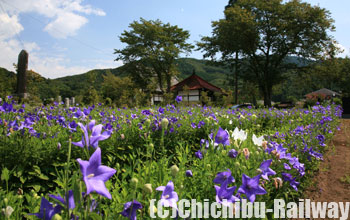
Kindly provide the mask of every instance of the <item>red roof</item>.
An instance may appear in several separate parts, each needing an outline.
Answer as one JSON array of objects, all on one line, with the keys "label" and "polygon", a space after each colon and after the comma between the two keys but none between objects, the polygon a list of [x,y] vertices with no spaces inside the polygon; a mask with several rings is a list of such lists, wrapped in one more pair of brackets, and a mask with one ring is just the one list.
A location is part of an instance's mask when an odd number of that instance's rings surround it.
[{"label": "red roof", "polygon": [[315,91],[311,93],[305,95],[305,96],[310,97],[319,95],[327,97],[325,96],[340,96],[340,94],[338,93],[325,88],[322,88],[322,89]]},{"label": "red roof", "polygon": [[189,87],[189,90],[206,89],[214,92],[218,92],[222,93],[222,92],[221,88],[217,87],[198,76],[195,73],[190,76],[177,84],[172,86],[171,89],[171,91],[176,91],[183,90],[184,85],[185,86]]}]

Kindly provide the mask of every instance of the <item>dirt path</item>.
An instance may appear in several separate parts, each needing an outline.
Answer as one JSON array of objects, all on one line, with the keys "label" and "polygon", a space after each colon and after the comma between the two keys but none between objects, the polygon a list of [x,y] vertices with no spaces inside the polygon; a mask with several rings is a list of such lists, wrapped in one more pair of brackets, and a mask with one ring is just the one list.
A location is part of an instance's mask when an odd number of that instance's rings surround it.
[{"label": "dirt path", "polygon": [[329,144],[330,148],[328,152],[324,156],[324,160],[320,166],[320,171],[314,179],[314,184],[310,188],[307,193],[305,197],[310,199],[314,201],[327,202],[349,202],[350,200],[350,119],[341,119],[341,130],[337,132],[333,139]]}]

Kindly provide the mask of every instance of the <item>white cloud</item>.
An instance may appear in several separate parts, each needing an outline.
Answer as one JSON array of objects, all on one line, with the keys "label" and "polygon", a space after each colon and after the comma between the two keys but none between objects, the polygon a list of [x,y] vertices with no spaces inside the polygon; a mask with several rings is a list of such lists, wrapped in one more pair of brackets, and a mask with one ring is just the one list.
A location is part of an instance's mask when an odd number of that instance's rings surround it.
[{"label": "white cloud", "polygon": [[350,55],[349,52],[349,48],[344,46],[345,45],[343,45],[339,43],[337,43],[336,46],[340,49],[341,53],[338,54],[338,56],[343,57],[343,58]]},{"label": "white cloud", "polygon": [[[122,65],[121,61],[116,62],[112,60],[96,59],[86,60],[81,62],[81,65],[69,66],[70,60],[61,55],[51,56],[46,56],[41,50],[37,44],[30,42],[24,42],[24,45],[29,54],[29,60],[28,69],[31,69],[39,73],[46,78],[55,78],[84,73],[92,69],[98,69],[115,68]],[[0,51],[2,51],[2,54],[6,54],[6,56],[0,56],[0,62],[1,66],[11,71],[15,71],[12,63],[17,63],[18,55],[22,49],[22,45],[17,39],[12,39],[7,41],[0,41]]]},{"label": "white cloud", "polygon": [[[124,64],[120,61],[116,62],[111,59],[98,59],[82,60],[80,65],[70,66],[70,60],[63,55],[59,53],[56,55],[50,55],[48,56],[46,52],[42,51],[40,47],[36,43],[32,42],[23,42],[24,47],[29,54],[29,58],[28,69],[31,69],[40,74],[46,78],[55,78],[84,73],[92,69],[98,69],[115,68]],[[11,39],[9,40],[0,40],[0,66],[5,68],[11,71],[15,71],[13,64],[18,62],[18,55],[22,49],[22,43],[15,39]],[[58,45],[53,45],[54,49]]]},{"label": "white cloud", "polygon": [[1,14],[0,15],[0,40],[5,40],[13,37],[17,34],[21,32],[23,30],[23,26],[19,23],[18,18],[16,15],[9,16],[8,14],[3,13]]},{"label": "white cloud", "polygon": [[90,70],[94,69],[98,69],[115,68],[123,64],[120,62],[114,62],[110,60],[105,60],[101,59],[97,60],[91,60],[89,65],[67,66],[66,63],[69,63],[69,60],[64,58],[59,57],[55,57],[40,59],[35,55],[31,60],[34,64],[30,67],[34,69],[36,72],[43,73],[42,76],[49,78],[55,78],[84,73]]},{"label": "white cloud", "polygon": [[106,14],[103,10],[99,9],[95,9],[93,8],[89,5],[82,6],[81,3],[82,2],[81,0],[75,1],[76,0],[72,0],[70,1],[64,1],[61,3],[65,6],[64,7],[66,10],[75,11],[87,14],[94,14],[100,16],[105,16]]},{"label": "white cloud", "polygon": [[[1,54],[4,54],[4,56],[0,56],[0,60],[1,66],[10,70],[14,71],[13,67],[13,63],[17,63],[18,55],[22,49],[22,45],[18,40],[14,39],[9,39],[11,40],[0,40],[0,48]],[[23,42],[23,44],[27,51],[30,55],[36,51],[40,50],[39,46],[35,43],[31,42]]]},{"label": "white cloud", "polygon": [[56,38],[66,38],[67,36],[74,35],[78,29],[84,25],[88,21],[85,17],[69,12],[63,12],[61,16],[57,16],[55,20],[47,25],[44,29],[46,31],[52,36]]},{"label": "white cloud", "polygon": [[50,22],[45,26],[44,30],[48,32],[52,36],[56,38],[64,38],[75,35],[78,30],[85,24],[87,23],[88,19],[82,15],[88,15],[93,14],[99,16],[105,16],[106,14],[103,10],[94,8],[90,5],[83,5],[81,0],[15,0],[5,0],[3,5],[7,13],[14,15],[18,15],[22,13],[31,12],[37,13],[46,17],[50,19]]},{"label": "white cloud", "polygon": [[29,61],[28,68],[32,69],[47,78],[54,78],[83,73],[95,68],[114,68],[123,65],[120,63],[101,59],[94,62],[86,63],[81,63],[81,65],[70,65],[70,60],[63,54],[69,50],[56,44],[52,45],[52,49],[57,53],[49,53],[43,50],[34,42],[23,42],[18,39],[16,35],[20,35],[24,28],[21,24],[19,18],[21,13],[36,13],[47,18],[46,24],[43,30],[47,32],[52,36],[56,38],[66,38],[75,34],[84,25],[88,22],[86,15],[106,16],[103,10],[94,8],[89,5],[83,5],[82,0],[4,0],[0,2],[6,13],[0,13],[0,66],[14,72],[13,63],[17,63],[18,55],[23,47],[29,52]]},{"label": "white cloud", "polygon": [[123,65],[123,62],[119,60],[120,61],[107,60],[97,59],[99,60],[95,60],[91,61],[96,64],[94,66],[93,69],[100,69],[115,68]]}]

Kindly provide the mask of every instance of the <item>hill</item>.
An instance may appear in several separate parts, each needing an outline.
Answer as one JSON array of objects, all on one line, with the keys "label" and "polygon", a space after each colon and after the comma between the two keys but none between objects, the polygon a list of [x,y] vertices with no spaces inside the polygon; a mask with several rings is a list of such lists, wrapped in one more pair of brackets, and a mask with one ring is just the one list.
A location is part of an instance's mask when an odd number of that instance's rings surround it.
[{"label": "hill", "polygon": [[232,75],[232,73],[227,67],[217,66],[205,60],[200,60],[192,58],[181,58],[176,61],[176,64],[180,74],[178,75],[179,80],[182,80],[190,76],[194,70],[196,74],[205,80],[210,82],[215,85],[222,88],[227,89],[231,86],[226,82],[228,82],[228,78],[231,73]]},{"label": "hill", "polygon": [[[103,80],[103,76],[109,72],[118,77],[124,77],[130,75],[122,71],[122,67],[106,69],[97,69],[91,70],[85,73],[53,79],[47,79],[42,77],[33,71],[29,71],[28,78],[28,93],[37,94],[42,100],[60,95],[63,97],[71,97],[80,95],[89,88],[91,83],[98,92],[100,90]],[[179,80],[183,80],[189,76],[194,72],[205,80],[219,87],[226,89],[233,88],[230,84],[232,77],[232,73],[228,67],[219,66],[205,60],[201,60],[192,58],[179,58],[175,63],[179,71],[178,78]],[[15,91],[16,73],[12,72],[0,67],[0,95],[9,94],[13,94]],[[295,57],[288,57],[286,60],[287,63],[293,63],[299,66],[307,65],[309,63]]]},{"label": "hill", "polygon": [[[90,87],[91,81],[95,89],[99,90],[103,81],[103,76],[109,72],[116,76],[120,77],[124,77],[130,74],[121,71],[121,67],[117,68],[109,69],[95,69],[82,74],[53,79],[51,81],[55,86],[59,88],[59,92],[61,96],[66,97],[70,97],[75,96]],[[199,60],[192,58],[181,58],[176,61],[176,65],[179,71],[178,79],[180,80],[184,79],[189,76],[195,71],[197,75],[219,87],[228,88],[227,81],[228,74],[231,72],[226,68],[209,64],[204,60]]]},{"label": "hill", "polygon": [[16,74],[13,72],[6,70],[8,69],[2,68],[0,66],[0,97],[4,97],[5,95],[12,94],[15,92],[16,82]]}]

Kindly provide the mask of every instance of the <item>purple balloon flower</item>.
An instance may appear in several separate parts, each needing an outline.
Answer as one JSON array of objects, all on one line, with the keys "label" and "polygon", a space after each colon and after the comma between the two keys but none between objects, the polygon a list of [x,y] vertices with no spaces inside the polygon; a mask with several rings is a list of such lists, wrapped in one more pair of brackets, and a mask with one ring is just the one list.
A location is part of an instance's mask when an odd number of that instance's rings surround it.
[{"label": "purple balloon flower", "polygon": [[214,186],[216,191],[216,202],[217,202],[224,205],[225,206],[229,206],[230,203],[234,203],[235,201],[239,201],[239,197],[238,199],[235,195],[234,197],[233,194],[236,188],[236,186],[231,187],[227,188],[227,183],[225,183],[220,186],[222,187],[220,187],[216,185]]},{"label": "purple balloon flower", "polygon": [[179,103],[182,101],[182,96],[177,96],[175,100],[178,104]]},{"label": "purple balloon flower", "polygon": [[120,214],[125,217],[127,217],[131,220],[136,220],[136,213],[138,209],[142,209],[143,207],[141,203],[135,200],[131,201],[133,202],[128,202],[124,204],[124,209]]},{"label": "purple balloon flower", "polygon": [[185,172],[187,177],[193,177],[193,174],[191,170],[186,170],[186,172]]},{"label": "purple balloon flower", "polygon": [[223,146],[227,146],[230,145],[229,135],[228,132],[220,127],[215,137],[215,143],[214,143],[215,145],[222,144]]},{"label": "purple balloon flower", "polygon": [[272,159],[264,161],[263,161],[260,166],[260,171],[261,169],[262,173],[261,175],[263,179],[269,180],[268,177],[268,176],[272,175],[276,175],[276,172],[272,170],[269,166],[271,165]]},{"label": "purple balloon flower", "polygon": [[80,163],[80,167],[87,190],[87,194],[88,194],[94,191],[99,194],[108,198],[111,199],[111,195],[104,184],[108,179],[116,173],[116,170],[112,168],[102,165],[101,164],[101,149],[98,147],[94,153],[90,157],[89,161],[85,161],[80,159],[80,158],[76,160]]},{"label": "purple balloon flower", "polygon": [[221,172],[218,173],[213,181],[214,183],[223,185],[224,184],[228,185],[229,184],[234,182],[235,181],[231,173],[230,169],[227,169],[227,171]]},{"label": "purple balloon flower", "polygon": [[200,144],[200,145],[202,148],[204,144],[206,146],[204,146],[207,150],[209,147],[209,141],[204,139],[201,139]]},{"label": "purple balloon flower", "polygon": [[239,193],[245,194],[249,201],[253,203],[255,201],[256,197],[256,195],[262,195],[267,193],[265,189],[259,185],[259,180],[261,176],[262,175],[258,175],[252,178],[244,174],[242,176],[242,184],[238,190],[238,194]]},{"label": "purple balloon flower", "polygon": [[[110,131],[104,131],[101,135],[103,124],[95,125],[95,120],[93,120],[86,126],[85,127],[82,123],[78,123],[78,124],[81,128],[83,132],[82,140],[79,142],[73,142],[71,143],[75,145],[84,148],[85,146],[89,148],[91,146],[94,148],[98,147],[98,142],[109,138],[111,133]],[[89,136],[88,132],[89,130],[91,131],[91,135]]]},{"label": "purple balloon flower", "polygon": [[172,207],[177,209],[177,205],[176,203],[178,200],[178,196],[176,192],[174,190],[174,185],[172,181],[169,181],[167,185],[165,186],[160,186],[156,188],[157,191],[161,191],[163,192],[161,196],[161,200],[160,201],[163,206],[168,207]]},{"label": "purple balloon flower", "polygon": [[159,106],[158,111],[160,114],[164,114],[164,108],[160,107]]},{"label": "purple balloon flower", "polygon": [[42,197],[41,202],[40,209],[39,213],[31,213],[28,215],[34,215],[41,219],[48,220],[50,220],[55,214],[60,213],[61,209],[61,206],[59,205],[55,205],[57,206],[53,207],[53,204],[49,202],[46,198]]},{"label": "purple balloon flower", "polygon": [[289,170],[291,170],[291,167],[286,163],[284,163],[284,169]]},{"label": "purple balloon flower", "polygon": [[290,186],[297,191],[298,191],[298,188],[297,187],[300,183],[294,180],[296,180],[296,177],[292,178],[294,177],[289,173],[282,173],[282,176],[284,180],[290,182]]},{"label": "purple balloon flower", "polygon": [[203,155],[201,151],[199,149],[195,154],[196,157],[200,159],[203,159]]},{"label": "purple balloon flower", "polygon": [[[69,190],[68,193],[68,207],[69,209],[73,209],[75,208],[74,195],[72,190]],[[50,197],[59,201],[63,204],[66,205],[66,198],[67,197],[63,198],[59,195],[58,196],[50,194],[49,197]]]},{"label": "purple balloon flower", "polygon": [[236,158],[238,154],[238,153],[235,149],[231,149],[230,151],[229,149],[228,156],[232,158]]}]

